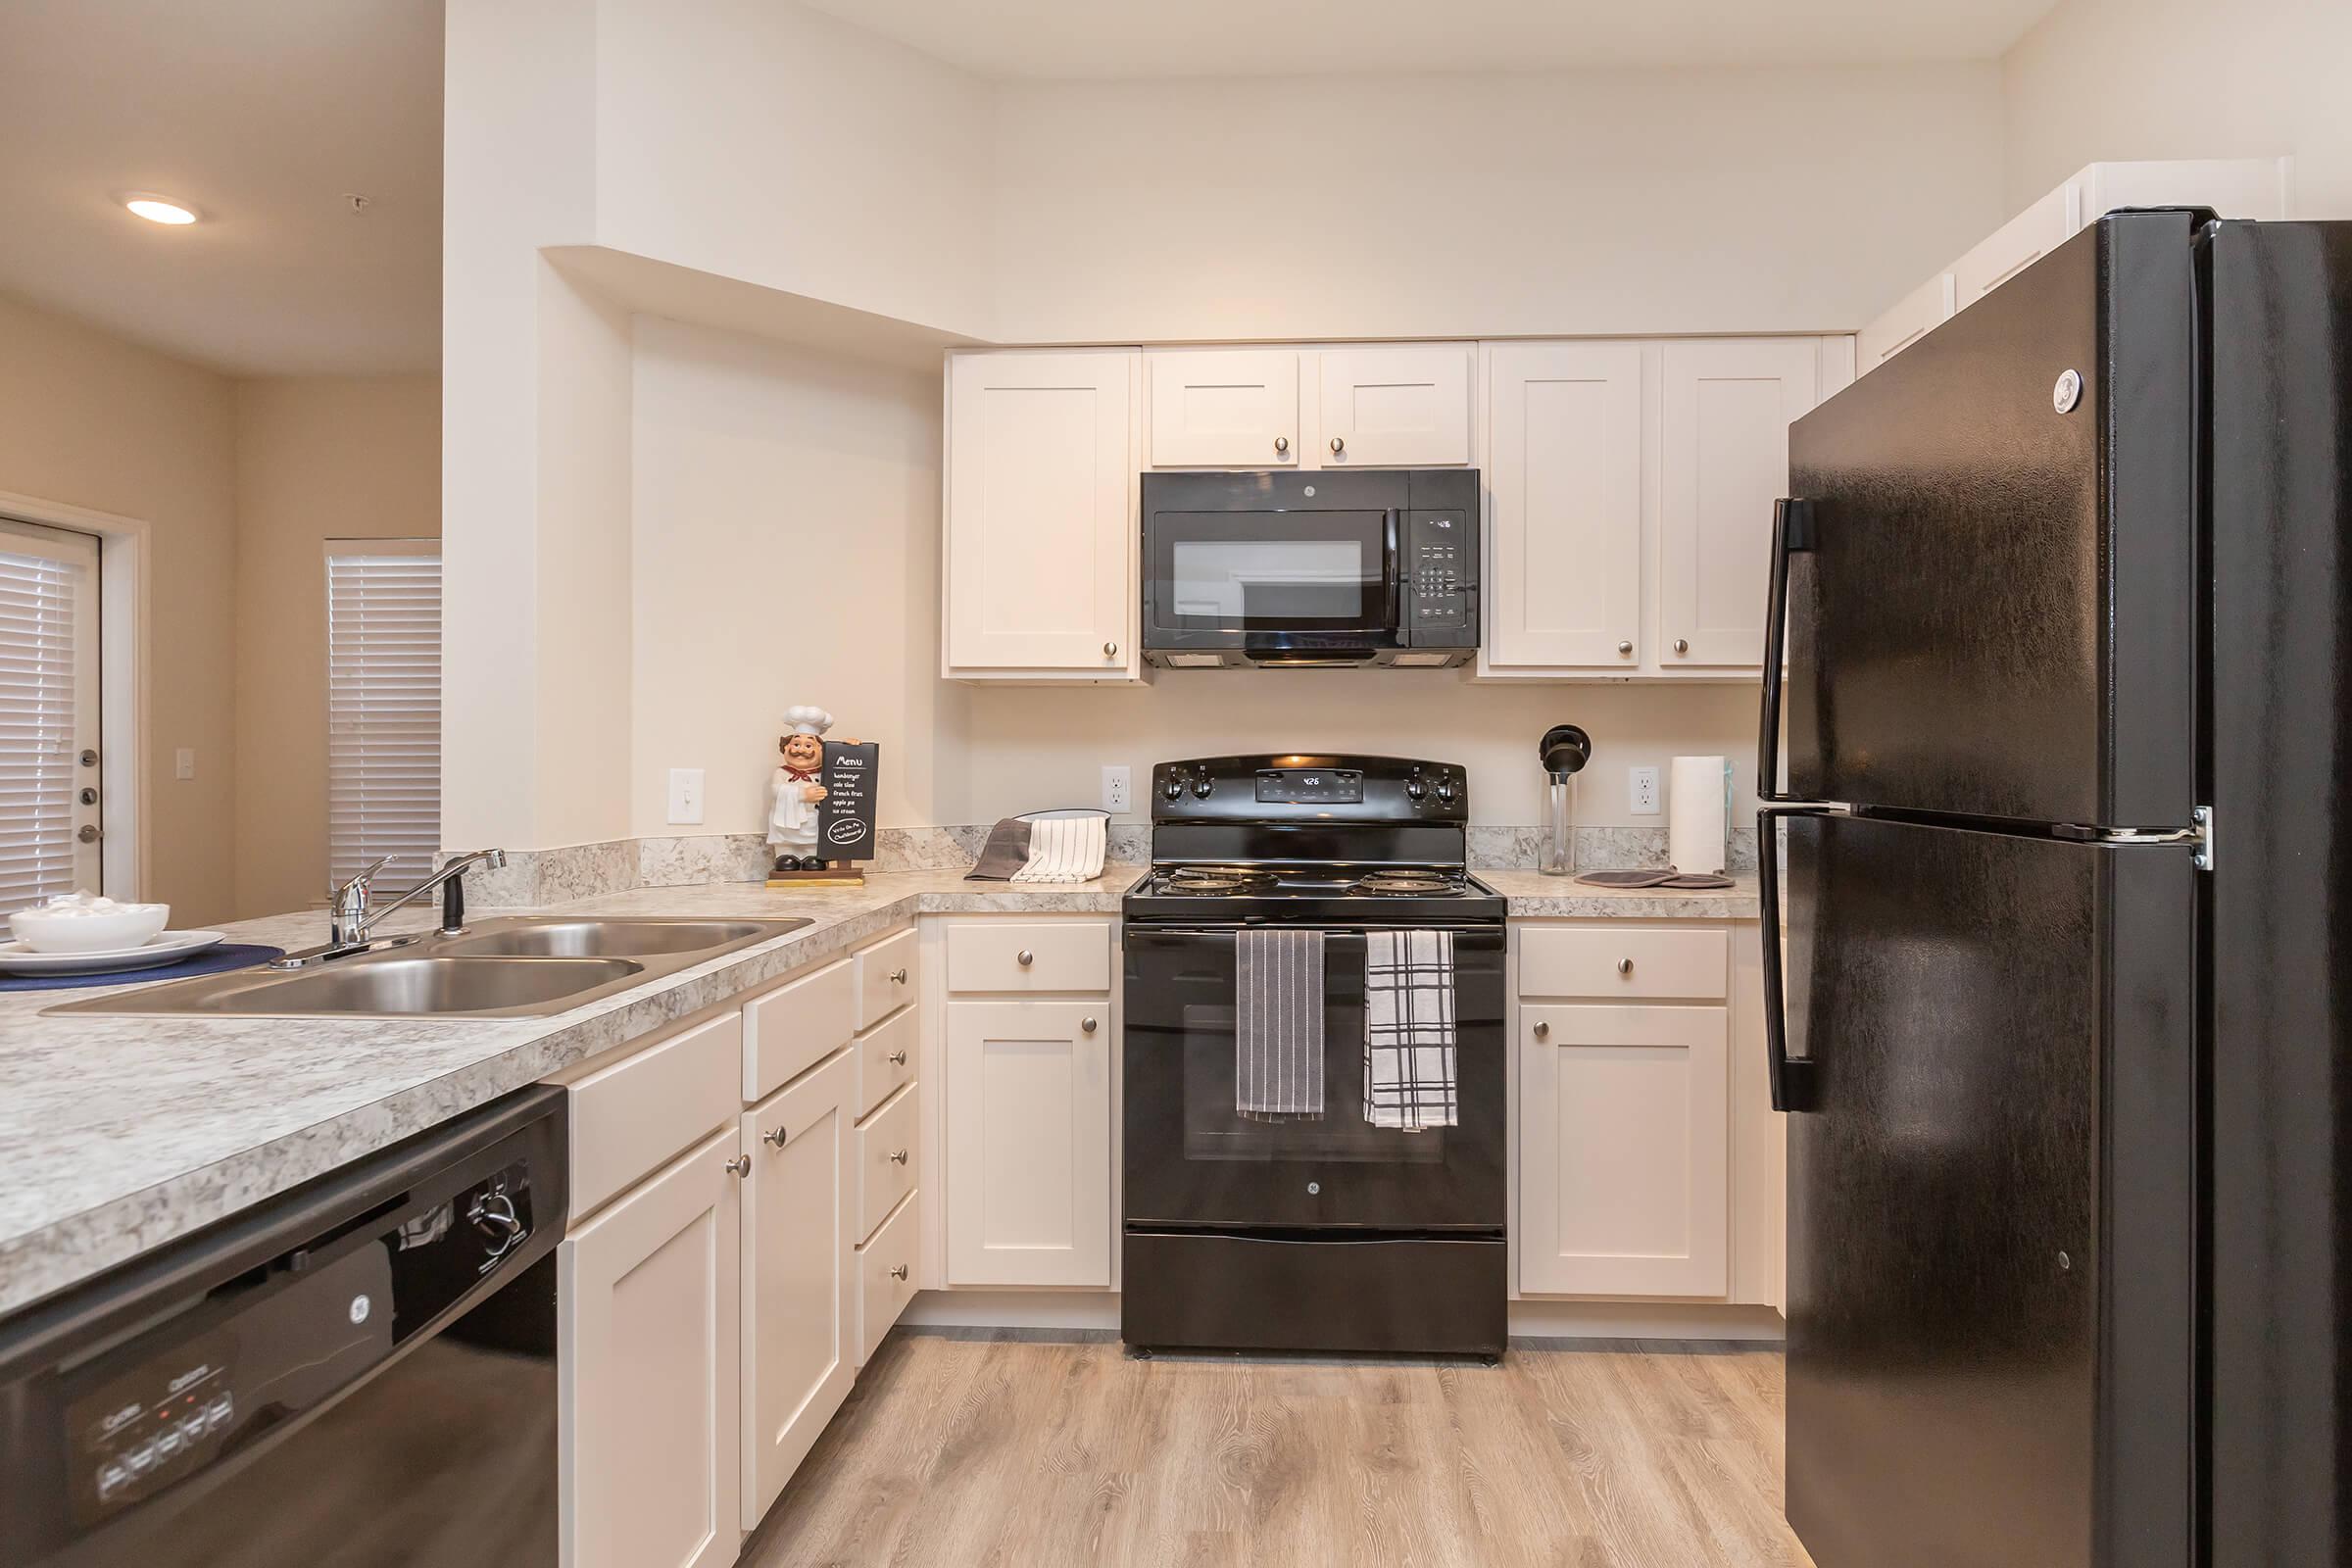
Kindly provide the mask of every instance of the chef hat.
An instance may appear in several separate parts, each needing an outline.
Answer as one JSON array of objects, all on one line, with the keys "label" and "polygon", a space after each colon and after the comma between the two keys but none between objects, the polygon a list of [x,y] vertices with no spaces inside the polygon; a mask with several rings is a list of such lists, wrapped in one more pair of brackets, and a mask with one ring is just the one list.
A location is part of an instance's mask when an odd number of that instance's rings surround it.
[{"label": "chef hat", "polygon": [[783,720],[792,734],[822,735],[834,722],[833,716],[821,708],[804,705],[787,708]]}]

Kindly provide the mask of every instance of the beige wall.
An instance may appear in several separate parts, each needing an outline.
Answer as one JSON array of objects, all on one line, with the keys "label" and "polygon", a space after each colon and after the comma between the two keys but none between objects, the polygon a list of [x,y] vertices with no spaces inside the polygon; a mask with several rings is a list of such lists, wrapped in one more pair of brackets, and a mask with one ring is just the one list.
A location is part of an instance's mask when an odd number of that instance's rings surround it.
[{"label": "beige wall", "polygon": [[437,374],[362,377],[288,377],[242,381],[235,387],[237,517],[236,630],[236,913],[248,917],[304,907],[321,898],[327,882],[323,541],[330,538],[423,537],[440,533],[440,388]]},{"label": "beige wall", "polygon": [[2001,61],[2004,102],[2005,190],[2007,209],[2017,211],[2086,163],[2108,159],[2229,158],[2285,154],[2294,157],[2290,217],[2352,218],[2352,94],[2344,80],[2352,57],[2352,4],[2329,0],[2064,0]]},{"label": "beige wall", "polygon": [[[634,834],[760,831],[782,709],[812,702],[836,714],[835,736],[879,742],[884,764],[876,814],[884,826],[956,821],[963,690],[938,681],[941,394],[936,376],[835,360],[721,332],[641,317],[635,323],[634,451],[634,742],[628,774]],[[667,823],[668,768],[704,768],[708,803],[701,828]]]},{"label": "beige wall", "polygon": [[[6,300],[0,300],[0,490],[144,520],[151,529],[146,684],[144,896],[172,903],[175,920],[188,925],[226,918],[233,912],[233,721],[234,406],[230,384],[222,377]],[[196,778],[175,779],[172,753],[182,746],[196,750]]]}]

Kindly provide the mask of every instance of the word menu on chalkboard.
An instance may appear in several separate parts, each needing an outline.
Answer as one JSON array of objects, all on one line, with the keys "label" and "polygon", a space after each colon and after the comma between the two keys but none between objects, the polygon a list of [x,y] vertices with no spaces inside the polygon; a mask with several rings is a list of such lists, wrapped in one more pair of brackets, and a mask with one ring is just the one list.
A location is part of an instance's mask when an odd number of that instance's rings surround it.
[{"label": "word menu on chalkboard", "polygon": [[819,855],[828,859],[845,860],[870,859],[874,857],[876,777],[878,770],[878,744],[825,741],[819,781],[828,792],[818,808]]}]

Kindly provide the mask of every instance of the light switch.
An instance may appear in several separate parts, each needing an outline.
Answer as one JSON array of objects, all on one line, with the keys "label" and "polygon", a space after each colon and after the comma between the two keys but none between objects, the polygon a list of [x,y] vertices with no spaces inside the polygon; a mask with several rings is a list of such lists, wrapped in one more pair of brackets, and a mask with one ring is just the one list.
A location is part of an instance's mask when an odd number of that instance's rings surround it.
[{"label": "light switch", "polygon": [[196,754],[194,748],[182,747],[175,750],[175,778],[179,780],[193,780],[196,776]]},{"label": "light switch", "polygon": [[668,799],[667,821],[673,824],[701,824],[704,820],[705,770],[700,768],[671,768],[668,774]]}]

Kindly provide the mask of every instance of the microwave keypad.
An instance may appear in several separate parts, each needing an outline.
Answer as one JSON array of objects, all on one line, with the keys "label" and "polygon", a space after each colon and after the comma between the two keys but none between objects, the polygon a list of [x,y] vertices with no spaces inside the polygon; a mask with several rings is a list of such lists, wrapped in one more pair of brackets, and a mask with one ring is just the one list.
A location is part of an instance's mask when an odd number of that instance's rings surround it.
[{"label": "microwave keypad", "polygon": [[1433,513],[1410,514],[1410,571],[1411,601],[1408,629],[1449,629],[1468,624],[1468,596],[1463,585],[1474,580],[1475,564],[1466,557],[1458,514]]}]

